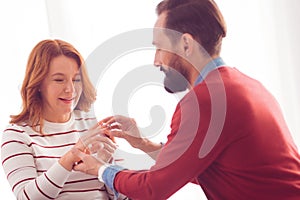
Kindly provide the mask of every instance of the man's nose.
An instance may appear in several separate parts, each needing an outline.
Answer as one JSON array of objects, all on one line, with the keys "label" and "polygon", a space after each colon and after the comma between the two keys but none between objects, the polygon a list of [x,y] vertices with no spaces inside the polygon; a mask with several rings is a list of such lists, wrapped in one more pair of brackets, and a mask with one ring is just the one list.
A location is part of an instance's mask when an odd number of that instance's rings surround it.
[{"label": "man's nose", "polygon": [[157,51],[156,50],[154,61],[154,65],[155,67],[159,67],[163,65],[162,64],[160,57],[160,53]]}]

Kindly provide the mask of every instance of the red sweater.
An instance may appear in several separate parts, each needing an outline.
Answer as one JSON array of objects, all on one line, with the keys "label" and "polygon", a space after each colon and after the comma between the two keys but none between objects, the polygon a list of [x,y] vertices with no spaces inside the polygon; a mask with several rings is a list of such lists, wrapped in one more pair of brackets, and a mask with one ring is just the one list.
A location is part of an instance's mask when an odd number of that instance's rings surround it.
[{"label": "red sweater", "polygon": [[154,166],[148,171],[135,171],[127,170],[119,172],[115,177],[114,186],[117,191],[135,199],[166,199],[190,181],[197,181],[204,191],[208,199],[233,200],[249,199],[276,200],[300,200],[300,157],[296,147],[292,140],[290,133],[278,104],[272,95],[258,82],[235,69],[226,67],[221,67],[212,72],[180,101],[173,116],[171,126],[171,132],[168,137],[168,141],[162,150]]}]

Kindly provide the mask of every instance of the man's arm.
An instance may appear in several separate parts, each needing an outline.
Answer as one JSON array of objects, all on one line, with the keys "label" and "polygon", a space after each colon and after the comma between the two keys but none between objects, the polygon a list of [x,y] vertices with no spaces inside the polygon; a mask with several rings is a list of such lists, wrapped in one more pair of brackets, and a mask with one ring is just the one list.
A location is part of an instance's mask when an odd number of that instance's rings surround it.
[{"label": "man's arm", "polygon": [[148,154],[152,159],[156,160],[157,156],[161,150],[164,144],[161,142],[162,143],[157,143],[153,142],[146,138],[141,138],[141,142],[138,147],[135,148],[137,148]]}]

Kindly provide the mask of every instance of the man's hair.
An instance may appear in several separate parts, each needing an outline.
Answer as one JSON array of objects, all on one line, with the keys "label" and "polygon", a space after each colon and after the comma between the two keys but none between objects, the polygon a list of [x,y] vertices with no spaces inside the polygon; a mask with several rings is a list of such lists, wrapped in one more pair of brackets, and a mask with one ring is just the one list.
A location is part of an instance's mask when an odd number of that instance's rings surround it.
[{"label": "man's hair", "polygon": [[212,0],[164,0],[158,4],[156,10],[157,14],[159,15],[164,12],[167,12],[166,23],[164,28],[170,29],[182,33],[187,33],[191,34],[196,41],[205,49],[210,56],[215,55],[220,53],[222,41],[222,38],[226,36],[226,25],[223,17],[216,3]]}]

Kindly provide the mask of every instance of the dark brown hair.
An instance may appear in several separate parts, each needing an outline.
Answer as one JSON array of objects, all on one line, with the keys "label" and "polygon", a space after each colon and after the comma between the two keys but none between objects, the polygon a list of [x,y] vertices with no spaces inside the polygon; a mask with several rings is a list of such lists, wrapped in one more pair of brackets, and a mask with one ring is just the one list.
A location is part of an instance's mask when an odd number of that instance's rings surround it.
[{"label": "dark brown hair", "polygon": [[84,60],[80,53],[70,44],[66,42],[61,40],[56,39],[54,40],[44,40],[40,42],[34,47],[29,56],[26,68],[25,76],[23,82],[21,90],[22,102],[22,111],[17,115],[12,115],[10,123],[14,123],[16,124],[20,123],[25,122],[32,126],[35,131],[38,131],[36,126],[40,125],[39,131],[42,132],[42,99],[39,91],[41,83],[45,78],[49,72],[50,62],[55,58],[61,55],[74,59],[78,65],[80,69],[82,84],[82,93],[80,97],[79,101],[75,108],[77,110],[89,111],[91,105],[96,99],[96,91],[89,78],[87,72],[84,62]]},{"label": "dark brown hair", "polygon": [[216,3],[212,0],[164,0],[157,5],[156,11],[159,16],[162,12],[167,12],[167,16],[166,21],[165,28],[177,31],[181,33],[187,33],[191,34],[196,41],[205,49],[210,56],[212,56],[220,53],[221,48],[222,38],[226,36],[226,25],[223,17]]}]

